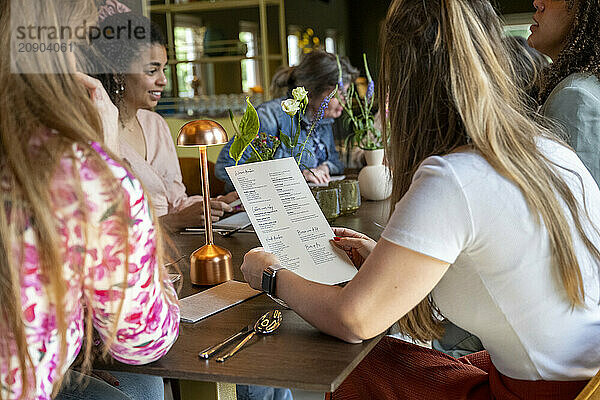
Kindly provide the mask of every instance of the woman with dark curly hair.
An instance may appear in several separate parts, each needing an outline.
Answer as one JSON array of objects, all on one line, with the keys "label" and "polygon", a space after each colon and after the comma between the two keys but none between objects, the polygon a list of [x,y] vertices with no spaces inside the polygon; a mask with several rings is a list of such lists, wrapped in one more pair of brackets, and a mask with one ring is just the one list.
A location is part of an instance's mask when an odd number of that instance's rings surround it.
[{"label": "woman with dark curly hair", "polygon": [[[93,41],[94,47],[102,57],[106,64],[104,72],[96,76],[106,89],[112,101],[119,109],[118,148],[112,150],[128,162],[132,170],[140,179],[150,194],[156,213],[164,227],[170,230],[177,230],[186,226],[201,225],[203,220],[203,200],[201,196],[188,196],[183,182],[175,148],[168,125],[160,115],[151,110],[157,105],[167,82],[164,70],[167,64],[166,42],[159,28],[145,17],[131,12],[111,14],[100,22],[99,28],[103,30],[126,26],[133,26],[150,33],[145,40],[135,40],[124,38],[103,37]],[[217,220],[224,212],[233,211],[228,204],[238,196],[234,193],[228,196],[221,196],[211,201],[212,217]]]},{"label": "woman with dark curly hair", "polygon": [[600,182],[600,34],[600,0],[535,0],[533,4],[536,9],[534,17],[535,24],[531,28],[532,33],[528,40],[530,45],[552,59],[553,63],[543,73],[539,98],[543,115],[554,119],[564,125],[569,135],[568,141],[590,171],[596,182]]}]

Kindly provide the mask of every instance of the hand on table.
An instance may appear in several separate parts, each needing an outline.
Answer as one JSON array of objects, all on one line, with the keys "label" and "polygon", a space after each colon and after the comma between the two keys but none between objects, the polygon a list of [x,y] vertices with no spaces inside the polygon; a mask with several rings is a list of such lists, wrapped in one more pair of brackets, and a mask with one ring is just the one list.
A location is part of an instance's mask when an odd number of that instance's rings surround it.
[{"label": "hand on table", "polygon": [[[183,208],[176,212],[161,216],[161,222],[168,230],[175,231],[187,227],[204,225],[204,203],[201,196],[194,196],[188,199],[193,199],[193,201],[189,202],[185,208]],[[226,203],[212,198],[210,202],[211,208],[211,219],[214,223],[222,217],[224,213],[233,211],[233,208]]]},{"label": "hand on table", "polygon": [[324,184],[329,182],[330,180],[329,168],[326,164],[322,164],[315,168],[307,169],[302,171],[304,177],[306,181],[318,184]]},{"label": "hand on table", "polygon": [[[222,201],[217,199],[210,199],[211,213],[211,218],[212,222],[216,222],[223,216],[225,212],[232,212],[233,208],[226,202]],[[193,221],[204,223],[204,201],[197,201],[192,204],[179,212],[186,212]]]},{"label": "hand on table", "polygon": [[335,236],[332,242],[334,245],[344,250],[350,258],[354,265],[359,268],[375,247],[377,242],[365,235],[361,233],[345,228],[334,227],[333,229]]},{"label": "hand on table", "polygon": [[82,84],[87,90],[93,103],[96,107],[102,123],[104,140],[105,146],[116,155],[120,156],[119,140],[118,133],[119,133],[118,120],[119,112],[117,107],[112,102],[108,94],[100,81],[94,78],[77,71],[74,75],[76,80]]},{"label": "hand on table", "polygon": [[244,260],[240,268],[244,276],[244,280],[253,288],[257,290],[262,290],[262,277],[263,271],[266,267],[279,264],[279,261],[275,255],[264,251],[263,247],[259,247],[251,250],[244,256]]},{"label": "hand on table", "polygon": [[216,200],[221,201],[228,204],[240,198],[236,191],[233,191],[228,193],[225,195],[220,195],[216,197]]},{"label": "hand on table", "polygon": [[[225,195],[221,195],[217,196],[215,200],[223,202],[227,204],[230,204],[235,201],[239,199],[239,196],[236,191],[231,191],[233,192],[230,192]],[[236,212],[244,210],[243,206],[240,201],[239,204],[234,207],[233,206],[232,212]]]}]

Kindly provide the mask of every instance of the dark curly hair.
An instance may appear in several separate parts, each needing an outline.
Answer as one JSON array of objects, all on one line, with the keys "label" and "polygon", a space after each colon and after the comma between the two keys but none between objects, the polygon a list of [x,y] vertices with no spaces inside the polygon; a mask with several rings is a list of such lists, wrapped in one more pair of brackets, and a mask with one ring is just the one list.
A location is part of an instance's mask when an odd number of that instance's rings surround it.
[{"label": "dark curly hair", "polygon": [[121,106],[123,99],[123,93],[126,89],[125,78],[125,71],[128,71],[134,60],[137,59],[144,46],[159,44],[166,47],[166,40],[159,27],[147,18],[132,12],[125,13],[118,13],[105,18],[99,25],[100,30],[130,26],[134,29],[137,27],[143,27],[145,32],[150,32],[149,40],[121,40],[108,38],[104,35],[97,40],[92,41],[94,48],[102,59],[100,62],[104,64],[111,73],[103,73],[93,75],[99,79],[108,93],[112,101],[117,107]]},{"label": "dark curly hair", "polygon": [[584,73],[595,75],[600,80],[600,0],[566,0],[570,11],[575,13],[572,29],[567,38],[567,43],[554,62],[543,72],[540,85],[539,103],[543,104],[551,92],[558,83],[573,73]]}]

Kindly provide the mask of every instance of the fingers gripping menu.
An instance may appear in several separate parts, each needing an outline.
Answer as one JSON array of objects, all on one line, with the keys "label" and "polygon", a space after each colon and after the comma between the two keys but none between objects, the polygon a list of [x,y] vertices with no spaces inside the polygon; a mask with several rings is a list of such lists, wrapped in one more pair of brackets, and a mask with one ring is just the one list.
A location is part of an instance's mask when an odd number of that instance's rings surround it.
[{"label": "fingers gripping menu", "polygon": [[281,265],[312,281],[328,284],[336,284],[350,280],[357,273],[355,268],[345,252],[332,245],[329,240],[334,236],[333,232],[315,200],[296,163],[293,158],[280,159],[248,164],[226,168],[252,223],[261,243],[266,251],[272,252],[279,258]]}]

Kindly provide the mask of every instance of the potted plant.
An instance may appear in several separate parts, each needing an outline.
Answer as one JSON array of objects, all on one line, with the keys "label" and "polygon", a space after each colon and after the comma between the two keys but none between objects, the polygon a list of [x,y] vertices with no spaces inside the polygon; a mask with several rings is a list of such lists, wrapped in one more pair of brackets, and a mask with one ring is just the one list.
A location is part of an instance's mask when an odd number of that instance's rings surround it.
[{"label": "potted plant", "polygon": [[292,98],[283,100],[281,104],[283,111],[291,117],[291,133],[280,132],[278,137],[264,133],[259,133],[259,118],[256,110],[248,98],[246,111],[237,125],[231,112],[230,117],[235,130],[235,137],[229,151],[230,156],[237,166],[248,146],[252,149],[252,155],[244,163],[267,161],[273,159],[278,147],[282,144],[289,148],[299,167],[307,167],[303,162],[303,156],[305,152],[309,152],[306,145],[318,123],[322,119],[330,101],[336,93],[337,87],[323,100],[317,112],[313,118],[307,136],[303,142],[299,141],[301,130],[300,122],[308,104],[308,93],[304,87],[296,87],[292,92]]},{"label": "potted plant", "polygon": [[[390,196],[392,188],[389,169],[383,163],[384,156],[383,141],[381,132],[375,123],[375,117],[373,113],[374,94],[374,84],[368,66],[366,54],[362,54],[368,83],[365,96],[361,99],[353,82],[345,94],[340,62],[338,57],[338,67],[339,73],[338,86],[340,90],[337,96],[344,109],[352,128],[352,134],[345,140],[348,148],[356,146],[364,151],[367,166],[361,169],[358,177],[360,190],[363,197],[369,200],[383,200]],[[358,112],[355,112],[355,103],[358,107]]]},{"label": "potted plant", "polygon": [[[245,163],[263,162],[274,159],[275,154],[279,146],[285,145],[288,149],[300,168],[304,166],[307,170],[313,172],[303,162],[303,157],[306,152],[310,153],[306,145],[317,125],[324,115],[329,103],[337,91],[337,87],[328,95],[324,99],[312,120],[306,138],[300,142],[301,130],[300,123],[308,105],[308,93],[304,87],[298,87],[292,90],[292,98],[282,101],[281,105],[282,109],[291,118],[291,132],[287,133],[280,131],[278,136],[271,135],[259,132],[259,118],[256,110],[248,98],[246,110],[239,124],[236,124],[231,111],[230,118],[235,129],[235,137],[229,151],[230,156],[237,166],[248,147],[252,148],[252,155],[243,162]],[[335,216],[339,215],[339,200],[335,204],[328,202],[318,202],[327,218],[332,218],[337,209]]]}]

